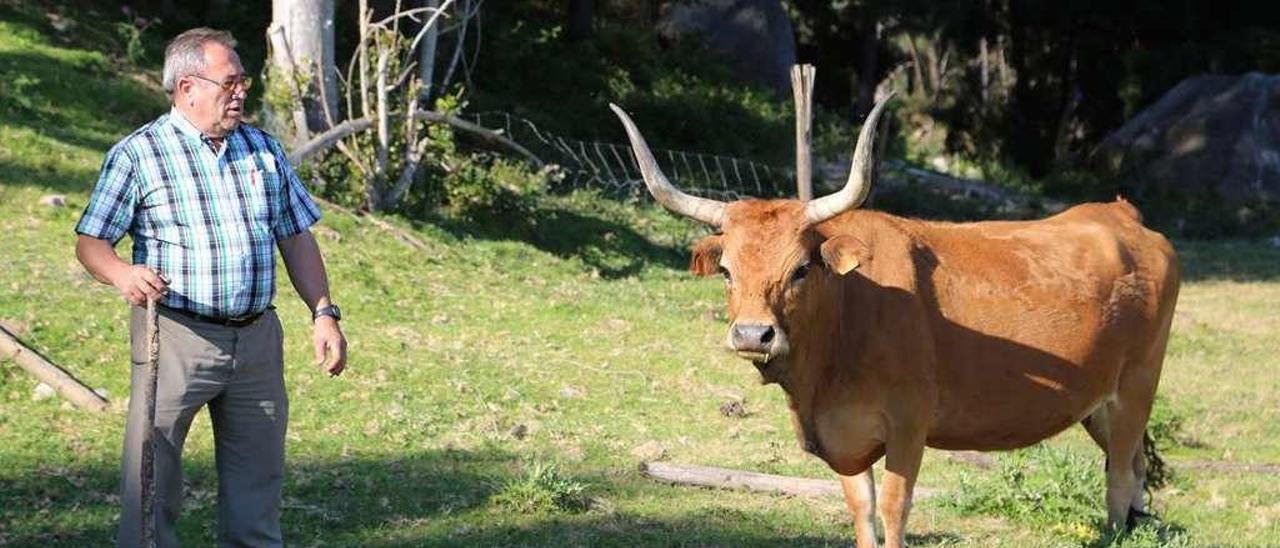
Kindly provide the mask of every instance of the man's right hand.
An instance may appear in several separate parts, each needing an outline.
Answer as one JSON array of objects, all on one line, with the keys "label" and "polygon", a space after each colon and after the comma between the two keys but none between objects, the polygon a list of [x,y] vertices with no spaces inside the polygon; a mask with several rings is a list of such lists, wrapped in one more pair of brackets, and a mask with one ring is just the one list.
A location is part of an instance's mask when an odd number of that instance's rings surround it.
[{"label": "man's right hand", "polygon": [[160,300],[168,291],[168,283],[162,276],[145,265],[131,265],[120,273],[112,282],[126,301],[135,306],[145,306],[148,300]]}]

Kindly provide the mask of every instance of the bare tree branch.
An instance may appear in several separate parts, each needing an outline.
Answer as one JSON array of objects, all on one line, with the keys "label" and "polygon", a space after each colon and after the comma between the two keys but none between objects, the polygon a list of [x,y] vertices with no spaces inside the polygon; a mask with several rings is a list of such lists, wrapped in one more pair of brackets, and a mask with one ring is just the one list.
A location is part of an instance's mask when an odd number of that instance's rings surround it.
[{"label": "bare tree branch", "polygon": [[[524,147],[497,132],[447,114],[428,110],[422,110],[415,113],[415,118],[431,122],[444,123],[457,130],[461,131],[497,148],[502,148],[515,152],[540,169],[545,164],[541,159]],[[289,157],[291,163],[298,166],[309,157],[333,147],[336,141],[369,129],[375,124],[372,118],[361,118],[346,121],[316,137],[311,141],[297,148]]]}]

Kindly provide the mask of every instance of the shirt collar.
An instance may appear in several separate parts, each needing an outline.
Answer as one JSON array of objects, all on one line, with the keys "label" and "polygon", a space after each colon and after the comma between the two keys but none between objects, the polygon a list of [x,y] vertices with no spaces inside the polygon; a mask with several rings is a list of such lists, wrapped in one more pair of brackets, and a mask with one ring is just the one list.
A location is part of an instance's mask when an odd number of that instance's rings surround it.
[{"label": "shirt collar", "polygon": [[[191,121],[179,110],[174,105],[169,114],[170,122],[179,132],[200,142],[202,146],[208,147],[210,141],[201,130],[197,129]],[[222,152],[226,150],[231,133],[230,133],[222,139],[221,147],[214,153],[220,157]]]},{"label": "shirt collar", "polygon": [[196,139],[200,141],[203,136],[203,132],[196,128],[193,123],[189,121],[183,113],[175,107],[171,108],[169,115],[170,122],[179,132]]}]

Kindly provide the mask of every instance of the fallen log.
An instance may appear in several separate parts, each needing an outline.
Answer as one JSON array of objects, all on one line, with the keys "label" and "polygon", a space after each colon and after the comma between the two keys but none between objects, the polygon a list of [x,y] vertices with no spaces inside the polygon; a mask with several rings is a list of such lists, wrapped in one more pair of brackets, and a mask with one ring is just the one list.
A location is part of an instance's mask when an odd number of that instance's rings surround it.
[{"label": "fallen log", "polygon": [[[647,462],[641,464],[641,472],[647,476],[660,481],[681,484],[696,485],[721,489],[746,490],[804,496],[844,496],[839,481],[776,475],[714,467],[664,462]],[[933,490],[917,486],[914,491],[914,498],[918,500],[936,494]]]},{"label": "fallen log", "polygon": [[80,408],[98,412],[108,409],[109,403],[70,374],[21,342],[18,338],[2,326],[0,326],[0,360],[10,359],[41,381],[52,387],[63,397]]}]

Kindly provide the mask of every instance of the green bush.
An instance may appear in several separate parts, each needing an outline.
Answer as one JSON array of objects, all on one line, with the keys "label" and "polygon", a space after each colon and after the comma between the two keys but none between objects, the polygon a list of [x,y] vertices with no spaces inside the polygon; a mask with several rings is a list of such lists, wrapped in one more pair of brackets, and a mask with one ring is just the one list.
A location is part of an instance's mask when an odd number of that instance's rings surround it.
[{"label": "green bush", "polygon": [[546,179],[543,173],[533,171],[523,163],[487,154],[474,154],[470,156],[458,156],[454,167],[439,178],[446,214],[468,221],[495,221],[521,217],[529,214],[534,205],[534,197],[544,192],[546,187]]},{"label": "green bush", "polygon": [[589,501],[585,494],[587,489],[585,484],[564,476],[555,464],[535,461],[524,464],[523,475],[506,481],[490,499],[491,503],[520,513],[531,514],[565,511],[581,511],[588,507]]}]

